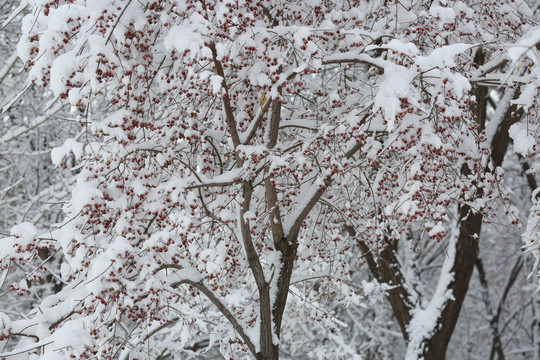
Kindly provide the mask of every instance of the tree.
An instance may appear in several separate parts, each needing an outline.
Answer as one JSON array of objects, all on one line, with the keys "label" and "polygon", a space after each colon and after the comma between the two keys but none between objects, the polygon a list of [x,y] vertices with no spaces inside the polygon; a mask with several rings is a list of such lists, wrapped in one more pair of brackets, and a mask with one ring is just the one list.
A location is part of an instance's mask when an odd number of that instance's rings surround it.
[{"label": "tree", "polygon": [[[45,105],[52,95],[35,86],[25,86],[28,75],[16,53],[16,44],[21,35],[20,24],[13,22],[5,25],[0,34],[0,109],[2,109],[2,120],[0,124],[0,202],[1,206],[0,219],[0,233],[2,238],[10,235],[10,227],[23,222],[30,222],[41,229],[46,229],[49,225],[62,219],[61,203],[65,201],[70,193],[69,188],[73,175],[67,171],[59,172],[50,165],[50,146],[56,146],[67,138],[73,136],[78,129],[68,120],[62,106],[58,104],[43,113]],[[17,263],[2,271],[0,277],[0,308],[11,317],[30,311],[38,304],[42,296],[51,294],[61,286],[61,280],[56,273],[50,271],[30,288],[24,299],[9,291],[11,282],[20,282],[26,284],[25,278],[34,276],[34,264]],[[6,0],[0,6],[0,24],[8,21],[10,15],[17,6],[18,1]],[[59,257],[51,257],[48,261],[51,268],[55,268],[59,263]],[[38,261],[42,262],[51,255],[40,249]]]},{"label": "tree", "polygon": [[[64,357],[109,359],[178,356],[218,344],[221,354],[229,358],[279,359],[280,349],[294,351],[302,340],[290,336],[296,331],[318,331],[326,340],[311,347],[311,358],[358,356],[342,339],[336,310],[364,301],[352,275],[364,263],[388,289],[387,294],[408,346],[407,358],[442,358],[456,323],[476,259],[481,223],[501,207],[517,222],[500,166],[511,136],[519,154],[535,157],[536,84],[519,89],[523,76],[534,74],[530,45],[525,52],[507,52],[504,44],[515,43],[529,28],[525,3],[420,2],[232,1],[110,0],[106,1],[56,0],[38,2],[22,1],[19,9],[26,12],[17,53],[29,68],[30,82],[51,88],[58,103],[65,102],[81,113],[81,134],[52,150],[52,160],[58,167],[68,167],[68,157],[76,157],[77,180],[64,207],[65,220],[43,234],[28,222],[15,226],[3,243],[2,266],[35,261],[43,249],[62,255],[61,275],[65,285],[21,321],[2,315],[2,338],[12,341],[8,354],[36,354],[42,359]],[[394,255],[398,242],[419,233],[447,248],[447,256],[438,289],[426,308],[414,288],[408,286]],[[487,124],[486,120],[488,85],[506,85],[505,101]],[[520,43],[527,46],[538,40],[534,32]],[[23,282],[11,286],[23,294],[27,289]],[[48,270],[38,260],[35,274]],[[453,213],[458,233],[451,233]],[[517,75],[506,67],[520,65]],[[519,123],[522,112],[531,116]]]}]

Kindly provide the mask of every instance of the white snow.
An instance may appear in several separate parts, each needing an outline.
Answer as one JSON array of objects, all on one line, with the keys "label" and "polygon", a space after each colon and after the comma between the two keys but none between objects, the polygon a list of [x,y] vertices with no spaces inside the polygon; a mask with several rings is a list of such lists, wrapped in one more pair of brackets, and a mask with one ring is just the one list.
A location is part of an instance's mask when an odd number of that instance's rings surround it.
[{"label": "white snow", "polygon": [[509,135],[513,141],[513,147],[515,152],[523,156],[526,156],[534,151],[537,142],[535,138],[531,135],[530,135],[526,124],[520,123],[516,123],[511,126],[509,130]]},{"label": "white snow", "polygon": [[83,144],[78,142],[74,139],[67,139],[62,146],[56,147],[51,150],[51,159],[54,165],[59,166],[62,162],[63,158],[73,152],[76,158],[80,158],[83,154]]},{"label": "white snow", "polygon": [[450,7],[443,7],[438,4],[434,2],[432,6],[430,7],[429,11],[432,16],[440,18],[443,22],[453,22],[456,16],[455,11]]},{"label": "white snow", "polygon": [[417,64],[425,71],[433,67],[445,68],[446,66],[451,67],[455,66],[455,56],[469,49],[472,45],[460,43],[434,49],[428,56],[422,57],[418,57],[415,62]]},{"label": "white snow", "polygon": [[90,203],[95,198],[102,197],[102,191],[98,189],[98,181],[95,180],[87,181],[86,176],[88,173],[84,169],[79,175],[75,186],[72,191],[72,198],[70,202],[72,213],[76,213],[83,209],[83,207]]},{"label": "white snow", "polygon": [[381,84],[374,101],[374,109],[376,110],[381,109],[384,113],[388,122],[388,131],[392,131],[394,128],[395,118],[397,114],[401,109],[401,105],[400,98],[407,98],[410,92],[412,79],[416,76],[416,72],[411,69],[400,68],[395,66],[387,66],[385,70]]},{"label": "white snow", "polygon": [[529,83],[522,88],[520,96],[516,99],[509,102],[512,104],[521,105],[526,113],[531,105],[533,105],[538,93],[538,86],[534,83]]},{"label": "white snow", "polygon": [[435,330],[443,307],[446,302],[453,299],[452,291],[448,287],[455,277],[451,270],[455,260],[456,252],[457,234],[451,234],[447,248],[447,252],[436,287],[435,292],[428,305],[424,308],[419,308],[415,309],[411,320],[407,329],[409,336],[409,343],[407,347],[407,352],[405,356],[405,360],[418,360],[421,355],[423,341],[429,339]]},{"label": "white snow", "polygon": [[538,62],[538,58],[533,50],[534,46],[540,41],[540,28],[535,27],[524,35],[513,45],[508,49],[508,55],[512,61],[514,66],[520,61],[522,57],[527,56],[533,61]]},{"label": "white snow", "polygon": [[19,238],[24,241],[28,241],[32,240],[37,236],[38,230],[34,225],[28,222],[24,222],[12,227],[11,231],[11,235],[16,237]]}]

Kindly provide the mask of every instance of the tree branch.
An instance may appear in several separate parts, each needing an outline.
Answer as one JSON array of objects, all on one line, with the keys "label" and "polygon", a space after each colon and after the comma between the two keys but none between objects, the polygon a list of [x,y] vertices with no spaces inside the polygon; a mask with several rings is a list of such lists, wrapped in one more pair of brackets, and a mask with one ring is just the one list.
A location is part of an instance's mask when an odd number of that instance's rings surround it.
[{"label": "tree branch", "polygon": [[244,219],[244,215],[250,210],[250,205],[253,191],[252,184],[248,181],[244,181],[243,186],[243,192],[244,202],[240,214],[240,224],[242,239],[251,271],[258,289],[260,302],[260,340],[262,356],[265,357],[275,353],[278,349],[273,345],[272,306],[270,296],[269,285],[266,281],[261,263],[257,251],[254,246],[252,240],[249,222]]},{"label": "tree branch", "polygon": [[[364,243],[359,241],[359,246],[367,262],[370,271],[379,283],[391,285],[393,287],[386,291],[388,301],[390,302],[391,307],[400,327],[404,340],[408,343],[409,335],[407,330],[412,316],[412,312],[416,304],[411,300],[416,297],[409,292],[409,288],[405,286],[406,282],[396,256],[398,242],[394,241],[387,246],[379,255],[376,260],[371,249]],[[352,227],[345,228],[353,237],[356,232]]]},{"label": "tree branch", "polygon": [[376,68],[384,72],[385,67],[389,65],[398,66],[390,62],[380,59],[376,59],[366,54],[360,53],[361,54],[348,53],[329,56],[321,63],[324,65],[341,64],[345,64],[349,63],[354,64],[362,64],[371,66]]},{"label": "tree branch", "polygon": [[240,141],[235,118],[230,99],[228,87],[225,79],[225,75],[222,64],[217,58],[217,51],[214,43],[210,43],[208,46],[212,52],[213,60],[215,66],[216,72],[222,79],[222,85],[225,92],[223,99],[223,105],[224,105],[227,123],[233,144],[234,148],[238,147],[241,143]]},{"label": "tree branch", "polygon": [[238,322],[231,312],[227,308],[215,295],[212,291],[205,287],[202,283],[193,281],[191,280],[185,279],[180,281],[176,282],[171,285],[173,288],[177,288],[183,284],[187,284],[194,287],[200,291],[212,302],[231,324],[235,330],[246,344],[256,359],[264,360],[260,353],[257,352],[255,347],[248,335],[245,332],[242,326]]},{"label": "tree branch", "polygon": [[499,360],[504,360],[505,357],[500,334],[498,327],[498,317],[494,312],[490,299],[489,290],[486,273],[485,273],[482,260],[478,255],[475,264],[477,269],[481,286],[482,299],[484,303],[491,331],[492,337],[492,342],[489,359],[493,360],[496,352]]}]

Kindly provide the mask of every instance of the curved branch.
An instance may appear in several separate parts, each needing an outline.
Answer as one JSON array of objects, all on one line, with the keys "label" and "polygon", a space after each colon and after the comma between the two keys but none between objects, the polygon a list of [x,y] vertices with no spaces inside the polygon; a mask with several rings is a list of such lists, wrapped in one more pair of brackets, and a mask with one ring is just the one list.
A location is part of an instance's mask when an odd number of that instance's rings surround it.
[{"label": "curved branch", "polygon": [[[417,294],[411,294],[409,287],[405,286],[406,284],[405,278],[400,268],[396,255],[398,241],[394,241],[380,253],[376,260],[370,248],[363,242],[358,243],[361,250],[367,262],[370,271],[379,283],[391,285],[390,289],[386,291],[387,297],[400,328],[405,341],[408,342],[409,336],[407,329],[412,318],[412,311],[416,305],[411,299],[418,297]],[[350,236],[354,236],[356,232],[352,227],[345,227]]]},{"label": "curved branch", "polygon": [[[261,354],[257,352],[255,346],[251,340],[237,320],[229,310],[216,296],[211,290],[206,287],[200,282],[196,282],[191,280],[186,279],[174,283],[171,285],[173,288],[177,288],[183,284],[187,284],[193,286],[201,292],[212,302],[231,324],[235,330],[246,344],[256,359],[263,360]],[[178,268],[172,264],[168,266],[172,268]]]}]

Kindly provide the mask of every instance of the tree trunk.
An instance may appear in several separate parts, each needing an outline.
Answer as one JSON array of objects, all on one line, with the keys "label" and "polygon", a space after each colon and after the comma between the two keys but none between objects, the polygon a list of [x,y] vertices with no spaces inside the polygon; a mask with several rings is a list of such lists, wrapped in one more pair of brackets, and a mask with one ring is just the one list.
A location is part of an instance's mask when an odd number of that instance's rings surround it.
[{"label": "tree trunk", "polygon": [[[452,280],[447,284],[446,291],[452,294],[452,299],[447,301],[441,306],[436,327],[429,338],[421,339],[417,353],[422,354],[424,360],[440,360],[445,359],[448,345],[455,328],[469,285],[479,250],[478,242],[482,225],[483,217],[480,212],[474,213],[468,204],[463,204],[458,207],[459,225],[459,233],[455,245],[455,259],[447,259],[452,262],[449,272],[452,276]],[[399,286],[387,292],[387,297],[392,307],[395,316],[400,326],[403,337],[409,345],[410,341],[409,326],[415,315],[420,308],[410,300],[415,298],[412,287],[408,285],[399,268],[395,250],[396,246],[391,246],[380,254],[378,264],[366,245],[360,245],[372,274],[379,282],[388,283]],[[491,148],[492,162],[496,168],[501,165],[510,141],[508,133],[509,127],[518,121],[522,113],[516,106],[507,106],[500,119],[492,119],[499,122],[497,129],[491,141]],[[478,86],[472,89],[477,101],[471,110],[476,114],[476,119],[481,129],[485,129],[488,88]],[[476,53],[475,60],[480,66],[484,61],[484,56],[480,48]],[[518,98],[521,92],[515,91],[513,98]],[[462,170],[465,174],[471,171],[465,166]],[[477,196],[482,196],[482,190],[478,189]]]}]

